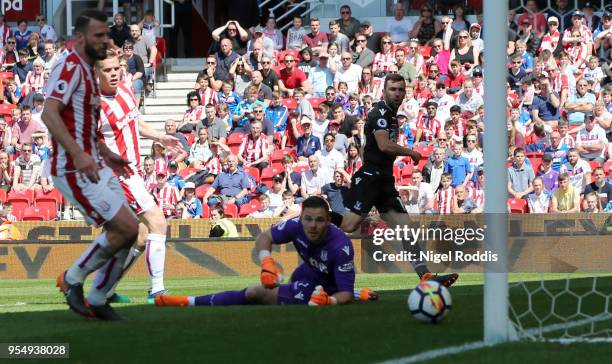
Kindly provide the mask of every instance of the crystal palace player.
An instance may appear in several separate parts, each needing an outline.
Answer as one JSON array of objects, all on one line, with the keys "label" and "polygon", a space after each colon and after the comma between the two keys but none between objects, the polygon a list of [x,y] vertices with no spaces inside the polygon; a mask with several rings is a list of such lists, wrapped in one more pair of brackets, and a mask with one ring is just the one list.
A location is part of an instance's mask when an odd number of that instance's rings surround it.
[{"label": "crystal palace player", "polygon": [[[354,291],[355,272],[354,267],[352,242],[343,231],[331,224],[330,209],[326,201],[319,196],[312,196],[303,201],[301,217],[280,222],[258,236],[255,242],[261,264],[261,285],[237,291],[227,291],[205,296],[175,296],[161,295],[154,298],[157,306],[206,306],[264,304],[299,304],[322,305],[351,303],[354,299],[369,300],[378,298],[373,292],[366,288],[358,292]],[[280,272],[271,255],[272,244],[284,244],[292,242],[303,262],[293,273],[289,284],[280,284]]]},{"label": "crystal palace player", "polygon": [[[399,156],[409,156],[417,163],[420,159],[420,154],[410,149],[404,148],[397,143],[397,139],[400,132],[396,118],[396,113],[406,94],[406,86],[404,78],[398,74],[388,74],[384,82],[384,100],[375,105],[368,114],[365,126],[365,141],[363,165],[353,176],[350,189],[344,199],[344,204],[350,211],[343,215],[332,213],[332,221],[346,232],[354,232],[374,205],[385,222],[392,227],[409,224],[407,215],[395,186],[395,180],[392,172],[394,160]],[[441,275],[435,275],[429,272],[424,262],[413,260],[412,265],[421,279],[438,281],[446,286],[452,285],[457,279],[457,274]],[[419,248],[418,244],[413,245],[405,244],[405,248],[418,254]]]},{"label": "crystal palace player", "polygon": [[[140,136],[152,139],[170,148],[180,148],[180,141],[172,136],[160,133],[154,130],[141,120],[134,95],[130,87],[120,80],[120,65],[118,57],[113,54],[103,60],[96,62],[96,72],[98,76],[101,94],[101,114],[99,126],[104,142],[108,148],[130,162],[129,169],[129,177],[118,177],[129,206],[134,211],[141,221],[139,235],[136,245],[131,251],[124,268],[124,273],[131,266],[141,251],[145,250],[146,263],[151,280],[151,285],[149,296],[151,303],[156,295],[166,293],[163,280],[165,256],[165,248],[167,224],[164,215],[152,196],[147,190],[142,175],[140,149]],[[104,280],[104,267],[98,273],[94,282]]]},{"label": "crystal palace player", "polygon": [[[71,309],[84,316],[93,316],[106,320],[117,320],[122,318],[106,303],[106,294],[121,276],[122,268],[131,247],[138,235],[138,221],[127,205],[118,180],[113,173],[123,174],[128,162],[99,142],[98,121],[100,110],[100,94],[93,67],[95,61],[106,58],[109,41],[109,31],[106,14],[96,10],[86,10],[75,21],[76,43],[73,51],[54,67],[48,81],[47,98],[42,118],[52,135],[53,149],[51,172],[55,185],[65,197],[81,210],[87,222],[103,226],[102,232],[68,270],[58,277],[57,282]],[[87,276],[110,261],[104,273],[105,279],[92,287],[88,295],[88,305],[83,295],[83,284]]]}]

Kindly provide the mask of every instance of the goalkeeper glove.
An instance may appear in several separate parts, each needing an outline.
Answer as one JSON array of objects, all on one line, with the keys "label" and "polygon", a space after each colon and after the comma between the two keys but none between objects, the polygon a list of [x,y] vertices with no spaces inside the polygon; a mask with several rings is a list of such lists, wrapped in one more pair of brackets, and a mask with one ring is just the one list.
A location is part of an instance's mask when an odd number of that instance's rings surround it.
[{"label": "goalkeeper glove", "polygon": [[315,291],[312,293],[308,304],[311,306],[332,305],[337,303],[336,297],[330,297],[327,292],[325,292],[322,286],[319,285],[315,287]]},{"label": "goalkeeper glove", "polygon": [[371,301],[378,300],[378,294],[372,290],[368,288],[364,288],[360,289],[355,289],[354,292],[354,297],[356,301]]},{"label": "goalkeeper glove", "polygon": [[280,269],[276,265],[272,257],[268,256],[262,260],[261,265],[261,272],[260,279],[263,286],[270,289],[274,288],[279,286],[281,280]]}]

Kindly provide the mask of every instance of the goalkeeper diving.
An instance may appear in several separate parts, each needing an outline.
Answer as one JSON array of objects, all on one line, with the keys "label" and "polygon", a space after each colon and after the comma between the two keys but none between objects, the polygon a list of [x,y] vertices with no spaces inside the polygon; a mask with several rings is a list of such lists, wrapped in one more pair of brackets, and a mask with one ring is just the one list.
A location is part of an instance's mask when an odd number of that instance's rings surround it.
[{"label": "goalkeeper diving", "polygon": [[[275,224],[258,236],[255,243],[261,265],[260,285],[237,291],[226,291],[204,296],[178,296],[160,295],[155,298],[155,305],[160,306],[208,306],[266,304],[308,304],[314,306],[351,303],[355,300],[376,300],[378,295],[366,288],[359,290],[354,289],[355,275],[353,246],[351,241],[343,231],[331,223],[331,216],[328,203],[320,197],[312,196],[303,201],[301,216]],[[282,285],[280,271],[271,254],[273,244],[284,244],[292,242],[303,261],[293,273],[289,283]]]}]

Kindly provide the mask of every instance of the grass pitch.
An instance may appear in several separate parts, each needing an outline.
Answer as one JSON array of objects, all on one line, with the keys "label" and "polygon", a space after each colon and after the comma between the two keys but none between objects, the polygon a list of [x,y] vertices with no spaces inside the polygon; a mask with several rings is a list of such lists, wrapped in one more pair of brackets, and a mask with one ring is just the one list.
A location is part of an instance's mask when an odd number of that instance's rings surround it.
[{"label": "grass pitch", "polygon": [[[456,286],[452,287],[453,309],[443,323],[436,325],[422,324],[411,318],[406,306],[407,293],[418,282],[413,274],[359,274],[356,287],[368,286],[380,292],[380,301],[330,307],[284,306],[258,306],[159,308],[145,304],[147,281],[128,279],[122,282],[119,291],[131,297],[134,303],[114,306],[130,320],[124,322],[110,323],[84,319],[69,311],[52,280],[0,280],[0,343],[17,342],[70,342],[70,361],[120,363],[199,361],[206,363],[308,363],[319,361],[338,363],[370,363],[407,356],[430,350],[481,340],[483,329],[483,274],[463,274]],[[612,345],[578,344],[568,345],[522,342],[502,345],[443,358],[454,363],[572,363],[606,361],[612,356]],[[166,283],[173,294],[201,295],[228,289],[239,289],[258,282],[258,277],[215,277],[208,278],[168,279]],[[546,288],[554,294],[563,291],[565,280],[553,281],[566,276],[548,274]],[[550,301],[536,292],[533,296],[534,312],[550,310]],[[572,280],[572,292],[588,292],[593,284],[591,279]],[[585,302],[583,310],[599,312],[599,302]],[[612,278],[601,278],[600,286],[610,294]],[[540,275],[511,275],[511,279],[539,280]],[[517,294],[515,299],[520,303],[527,298]],[[569,303],[563,305],[570,313]]]}]

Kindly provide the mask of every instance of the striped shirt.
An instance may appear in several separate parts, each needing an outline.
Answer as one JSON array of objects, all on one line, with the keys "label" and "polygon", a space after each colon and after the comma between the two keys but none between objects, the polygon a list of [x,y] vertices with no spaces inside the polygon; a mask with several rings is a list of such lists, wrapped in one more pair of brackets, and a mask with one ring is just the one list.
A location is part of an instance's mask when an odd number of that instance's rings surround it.
[{"label": "striped shirt", "polygon": [[140,149],[139,114],[135,98],[130,88],[123,82],[119,82],[115,95],[108,96],[104,94],[101,99],[101,104],[102,112],[100,116],[99,127],[101,133],[104,138],[104,142],[109,149],[130,162],[130,168],[133,173],[142,175]]},{"label": "striped shirt", "polygon": [[44,76],[42,73],[37,75],[33,71],[29,71],[26,77],[24,84],[28,92],[41,93],[41,95],[44,91],[45,82],[44,80]]},{"label": "striped shirt", "polygon": [[243,140],[240,146],[237,154],[241,156],[247,163],[253,162],[261,158],[269,153],[269,148],[267,138],[262,132],[257,140],[253,140],[252,135],[248,134]]},{"label": "striped shirt", "polygon": [[160,188],[156,186],[152,188],[151,193],[153,194],[162,210],[164,216],[169,217],[173,216],[174,211],[167,208],[167,206],[175,206],[180,200],[180,195],[178,190],[173,184],[166,183]]},{"label": "striped shirt", "polygon": [[[94,159],[101,160],[97,146],[99,137],[97,133],[100,110],[100,94],[93,67],[87,63],[74,50],[55,65],[49,77],[47,85],[47,92],[48,98],[56,100],[65,106],[60,115],[70,135],[80,147],[84,153],[91,155]],[[52,139],[53,149],[51,174],[55,176],[62,176],[66,173],[72,173],[76,172],[74,160],[56,140]]]},{"label": "striped shirt", "polygon": [[422,115],[422,117],[418,120],[417,125],[417,130],[422,129],[422,135],[420,141],[424,141],[431,142],[435,138],[441,134],[442,130],[442,125],[440,121],[435,118],[431,118],[427,115]]},{"label": "striped shirt", "polygon": [[375,55],[374,59],[373,64],[376,65],[378,71],[384,71],[386,72],[390,66],[396,63],[396,61],[393,52],[386,54],[380,52]]},{"label": "striped shirt", "polygon": [[218,99],[218,93],[213,90],[212,88],[208,87],[206,89],[202,90],[203,89],[198,90],[198,93],[200,97],[202,106],[206,106],[210,104],[217,106],[219,100]]},{"label": "striped shirt", "polygon": [[447,214],[451,214],[453,211],[453,204],[454,188],[450,187],[446,189],[439,188],[435,196],[438,208],[439,213],[443,215]]}]

